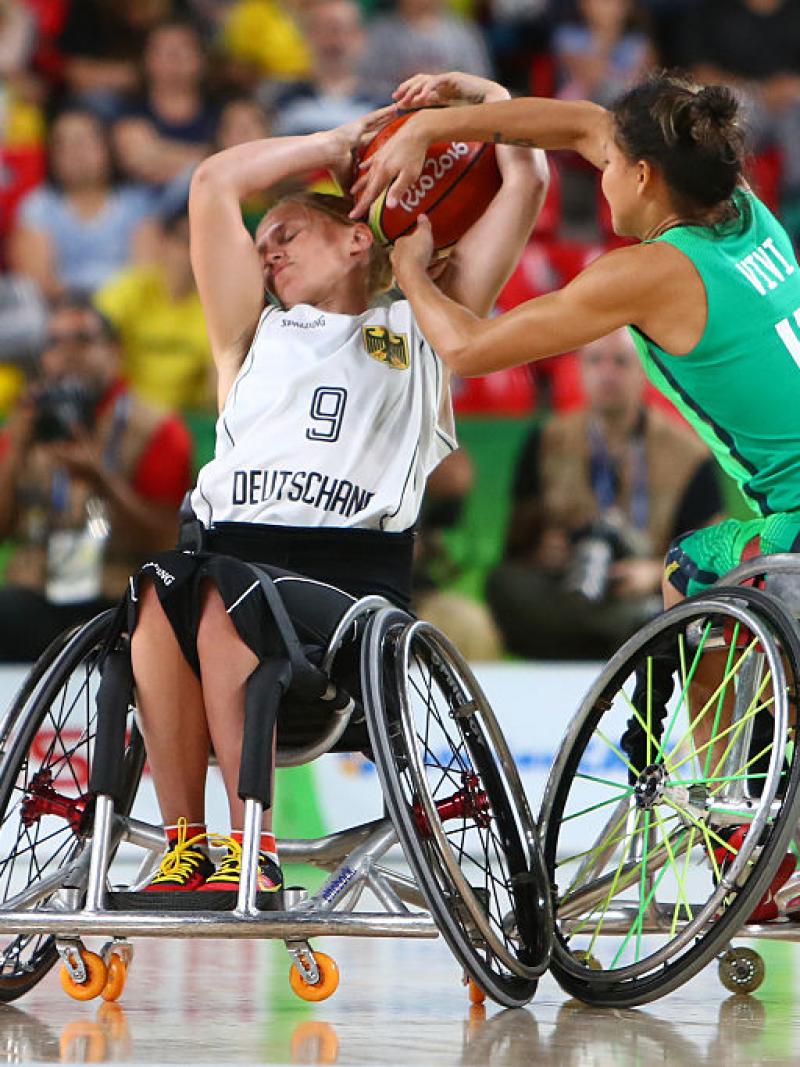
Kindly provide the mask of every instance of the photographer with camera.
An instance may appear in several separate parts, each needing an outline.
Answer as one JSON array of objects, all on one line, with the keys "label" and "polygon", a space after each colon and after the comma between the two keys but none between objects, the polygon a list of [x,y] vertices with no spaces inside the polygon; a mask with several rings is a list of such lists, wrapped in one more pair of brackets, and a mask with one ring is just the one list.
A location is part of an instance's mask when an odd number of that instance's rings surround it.
[{"label": "photographer with camera", "polygon": [[514,485],[514,506],[508,535],[506,558],[490,577],[486,593],[508,649],[520,655],[542,659],[599,659],[611,655],[645,620],[661,611],[660,593],[666,549],[677,534],[718,521],[722,508],[721,493],[711,455],[691,430],[662,410],[644,405],[645,377],[628,331],[622,329],[585,347],[580,355],[586,406],[579,411],[554,415],[530,433],[518,461]]},{"label": "photographer with camera", "polygon": [[116,603],[143,557],[175,543],[178,505],[190,484],[191,439],[183,423],[175,416],[154,409],[136,397],[119,376],[119,347],[112,327],[86,299],[67,296],[50,311],[47,337],[39,362],[39,372],[0,433],[0,536],[16,541],[0,592],[0,662],[21,662],[35,659],[57,634]]}]

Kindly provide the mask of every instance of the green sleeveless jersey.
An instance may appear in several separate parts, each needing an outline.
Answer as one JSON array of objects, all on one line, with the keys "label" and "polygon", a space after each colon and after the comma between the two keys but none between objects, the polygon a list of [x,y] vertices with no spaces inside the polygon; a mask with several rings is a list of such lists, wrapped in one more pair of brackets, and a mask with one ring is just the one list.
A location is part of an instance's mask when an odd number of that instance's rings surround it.
[{"label": "green sleeveless jersey", "polygon": [[741,489],[754,511],[763,516],[777,512],[800,510],[800,269],[787,233],[762,202],[751,193],[741,190],[733,198],[740,217],[715,227],[678,226],[655,239],[673,245],[691,260],[705,285],[708,311],[706,329],[697,347],[680,358],[666,352],[635,328],[630,328],[647,375],[691,423]]}]

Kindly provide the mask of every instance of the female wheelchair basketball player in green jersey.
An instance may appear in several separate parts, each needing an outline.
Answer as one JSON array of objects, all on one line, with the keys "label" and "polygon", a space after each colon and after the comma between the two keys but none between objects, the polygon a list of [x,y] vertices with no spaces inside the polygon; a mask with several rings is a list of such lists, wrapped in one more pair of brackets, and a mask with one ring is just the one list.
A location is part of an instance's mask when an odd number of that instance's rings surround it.
[{"label": "female wheelchair basketball player in green jersey", "polygon": [[[461,376],[480,374],[573,350],[626,325],[630,328],[648,376],[692,424],[739,486],[757,517],[747,521],[731,520],[681,536],[668,551],[663,586],[666,607],[713,584],[747,555],[800,551],[800,269],[787,233],[743,181],[743,141],[735,96],[725,87],[698,85],[664,72],[628,90],[610,111],[587,102],[524,99],[416,114],[368,160],[354,188],[356,218],[390,182],[387,201],[391,206],[417,178],[426,146],[444,136],[576,151],[602,171],[602,186],[616,233],[640,242],[602,255],[564,289],[529,301],[493,320],[482,320],[434,288],[424,273],[431,253],[430,228],[423,218],[414,233],[398,242],[392,256],[395,275],[428,339],[446,364]],[[419,76],[406,82],[394,96],[401,107],[419,107],[447,94],[447,76]],[[793,875],[795,858],[787,856],[752,918],[761,922],[778,916],[771,895]],[[744,834],[740,827],[727,840],[731,852]],[[697,724],[695,737],[705,743],[704,723]]]},{"label": "female wheelchair basketball player in green jersey", "polygon": [[[206,890],[235,899],[241,868],[243,803],[237,792],[247,686],[279,655],[281,646],[248,562],[258,564],[271,577],[302,642],[324,649],[342,615],[357,597],[375,593],[408,607],[414,526],[428,474],[454,446],[447,374],[418,328],[406,300],[377,304],[374,297],[389,281],[388,260],[367,225],[349,220],[350,198],[304,194],[288,195],[266,214],[253,241],[242,223],[241,201],[289,179],[328,168],[345,184],[350,180],[353,154],[363,137],[395,114],[392,107],[328,132],[250,142],[212,156],[196,169],[189,198],[192,260],[218,374],[219,417],[214,459],[201,470],[191,499],[196,552],[170,551],[147,562],[131,584],[132,661],[142,729],[169,845],[159,872],[146,888],[155,906],[166,893],[174,907],[218,906]],[[483,216],[463,235],[435,284],[480,315],[488,311],[522,251],[544,196],[547,176],[543,153],[509,146],[497,158],[504,183]],[[232,820],[226,855],[216,869],[208,855],[205,819],[205,781],[211,744],[224,780]],[[277,891],[282,877],[267,810],[260,842],[259,891]],[[509,95],[498,85],[472,76],[456,75],[456,100],[485,93],[499,100]],[[375,334],[389,338],[401,360],[366,345]],[[480,256],[480,276],[468,268]],[[274,298],[265,308],[265,288]]]}]

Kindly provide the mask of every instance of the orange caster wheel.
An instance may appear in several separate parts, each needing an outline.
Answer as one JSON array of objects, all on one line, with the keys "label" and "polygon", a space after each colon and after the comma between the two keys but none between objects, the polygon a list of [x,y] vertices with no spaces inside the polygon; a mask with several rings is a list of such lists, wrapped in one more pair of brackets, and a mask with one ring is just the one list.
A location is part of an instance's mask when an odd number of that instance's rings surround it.
[{"label": "orange caster wheel", "polygon": [[318,1002],[329,998],[337,989],[339,982],[339,970],[335,961],[325,953],[315,951],[311,953],[319,971],[319,981],[315,984],[308,983],[297,968],[296,964],[292,964],[289,974],[290,985],[294,993],[304,1000],[311,1002]]},{"label": "orange caster wheel", "polygon": [[124,989],[127,976],[127,966],[123,959],[117,954],[111,954],[107,964],[107,981],[101,992],[102,999],[110,1003],[118,1000]]},{"label": "orange caster wheel", "polygon": [[473,1005],[482,1005],[486,999],[486,994],[472,978],[469,978],[468,983],[468,991],[470,1003]]},{"label": "orange caster wheel", "polygon": [[66,965],[62,965],[60,972],[61,984],[67,994],[76,1000],[87,1001],[99,995],[105,988],[108,977],[107,967],[102,958],[95,953],[81,948],[80,953],[86,972],[86,980],[81,983],[75,981]]}]

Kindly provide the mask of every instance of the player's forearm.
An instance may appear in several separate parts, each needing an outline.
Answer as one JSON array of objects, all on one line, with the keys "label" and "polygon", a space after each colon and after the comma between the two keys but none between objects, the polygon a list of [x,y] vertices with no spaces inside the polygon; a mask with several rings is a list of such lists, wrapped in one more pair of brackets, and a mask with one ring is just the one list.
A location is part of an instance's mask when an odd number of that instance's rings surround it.
[{"label": "player's forearm", "polygon": [[424,269],[410,265],[396,272],[396,280],[412,307],[417,322],[424,336],[445,364],[453,371],[463,376],[481,371],[468,371],[469,350],[485,324],[480,318],[447,296],[433,283]]},{"label": "player's forearm", "polygon": [[410,120],[422,128],[428,143],[444,140],[478,140],[546,149],[571,149],[582,152],[589,141],[597,141],[610,124],[610,115],[604,108],[586,101],[562,101],[543,98],[519,98],[511,100],[487,103],[466,107],[424,110]]},{"label": "player's forearm", "polygon": [[279,182],[307,171],[332,165],[337,158],[332,139],[326,132],[312,135],[270,138],[238,145],[211,156],[198,166],[192,180],[192,196],[207,194],[211,196],[228,193],[241,200],[254,195]]}]

